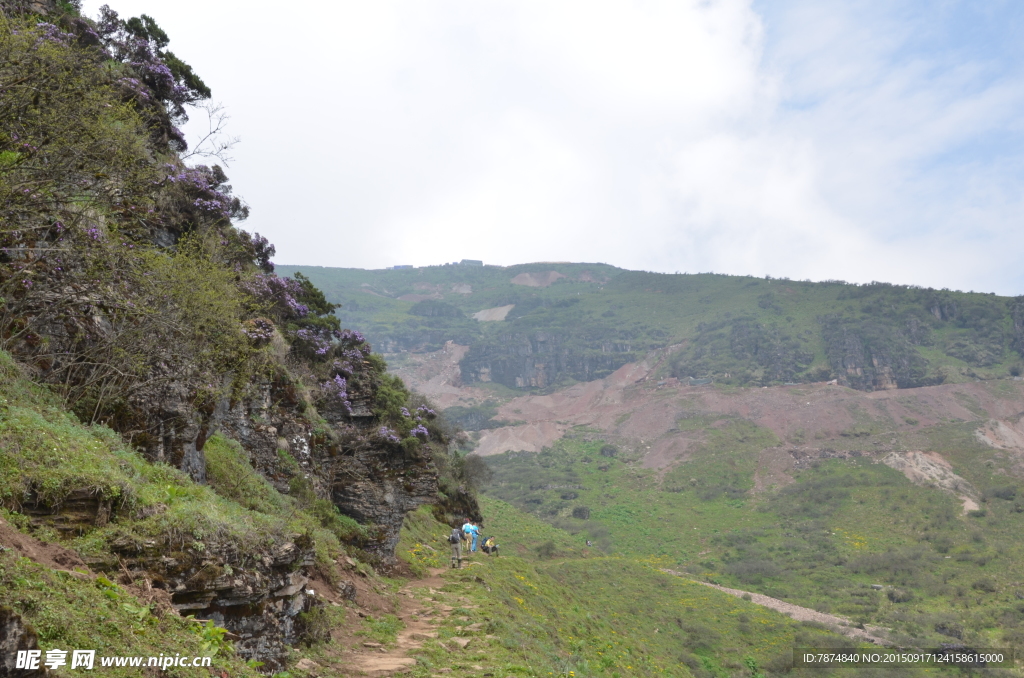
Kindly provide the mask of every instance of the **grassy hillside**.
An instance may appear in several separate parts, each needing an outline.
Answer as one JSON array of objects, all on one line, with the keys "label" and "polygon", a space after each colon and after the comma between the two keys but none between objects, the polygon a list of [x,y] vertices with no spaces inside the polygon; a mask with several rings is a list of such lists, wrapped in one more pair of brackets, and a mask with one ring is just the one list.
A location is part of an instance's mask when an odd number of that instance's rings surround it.
[{"label": "grassy hillside", "polygon": [[[446,584],[432,599],[455,608],[440,628],[437,639],[424,645],[412,675],[426,677],[448,667],[454,675],[595,676],[733,676],[782,675],[790,672],[790,651],[794,645],[853,647],[852,643],[826,630],[795,622],[785,616],[690,581],[661,573],[649,559],[604,556],[587,549],[581,536],[574,537],[500,501],[491,498],[483,503],[485,533],[497,535],[504,554],[498,558],[478,556],[462,570],[445,572]],[[447,527],[432,521],[429,512],[421,509],[403,531],[404,556],[415,563],[423,552],[444,553]],[[463,653],[449,650],[452,636],[472,639]]]},{"label": "grassy hillside", "polygon": [[958,473],[983,492],[982,508],[963,516],[958,498],[935,488],[912,485],[902,474],[866,456],[817,460],[795,470],[793,484],[759,493],[752,490],[760,450],[778,444],[771,433],[740,419],[690,424],[707,427],[707,439],[684,462],[664,473],[642,469],[625,453],[581,429],[541,454],[508,454],[487,458],[496,476],[486,492],[559,527],[592,539],[605,553],[649,559],[726,586],[759,592],[809,607],[894,629],[907,645],[950,642],[950,636],[983,646],[1021,645],[1024,640],[1024,546],[1018,538],[1024,528],[1024,506],[1019,487],[962,425],[952,424],[926,434],[937,439]]},{"label": "grassy hillside", "polygon": [[[1024,343],[1024,303],[1018,298],[872,283],[858,286],[835,281],[819,283],[710,274],[666,275],[624,270],[601,264],[532,264],[509,267],[434,266],[416,269],[378,270],[278,266],[280,274],[307,274],[341,309],[337,312],[346,325],[361,329],[381,351],[436,350],[448,340],[472,346],[463,363],[463,380],[492,380],[513,388],[546,387],[571,380],[599,378],[649,349],[683,343],[671,363],[674,376],[705,378],[736,385],[812,381],[836,378],[858,389],[914,386],[1020,374]],[[514,305],[503,321],[477,322],[471,315],[483,309]]]},{"label": "grassy hillside", "polygon": [[[83,490],[110,500],[114,519],[103,528],[63,523],[74,540],[62,542],[77,549],[89,562],[111,561],[118,567],[110,542],[129,538],[168,541],[168,553],[198,555],[198,542],[230,541],[257,551],[303,522],[317,531],[321,528],[310,516],[286,518],[283,496],[279,511],[254,512],[218,494],[213,488],[198,486],[177,470],[145,462],[106,427],[81,425],[46,391],[28,382],[7,354],[0,354],[0,503],[26,512],[3,511],[6,521],[27,531],[34,521],[25,504],[31,503],[40,513],[44,507],[61,506]],[[214,648],[203,648],[204,629],[145,600],[106,577],[54,570],[21,556],[12,548],[0,548],[0,606],[9,606],[35,628],[42,649],[63,648],[96,649],[99,655],[156,655],[168,651],[200,656]],[[227,643],[214,658],[214,666],[236,675],[259,675],[231,654]],[[61,543],[62,535],[53,527],[38,523],[32,534],[45,541]],[[170,548],[170,542],[186,531],[191,546]],[[114,675],[137,675],[137,669],[104,669]],[[197,675],[187,670],[171,668],[167,675]],[[264,487],[264,498],[276,493]],[[330,550],[323,550],[323,558],[330,559]]]},{"label": "grassy hillside", "polygon": [[[332,586],[343,581],[341,560],[367,556],[358,548],[366,530],[297,480],[290,495],[280,493],[251,466],[247,453],[234,441],[218,434],[205,445],[208,484],[198,484],[176,468],[144,460],[105,425],[82,425],[51,392],[30,382],[9,355],[0,351],[0,528],[19,528],[32,543],[66,552],[75,563],[58,568],[14,544],[0,529],[0,615],[9,607],[37,632],[41,649],[67,648],[96,649],[98,655],[156,656],[162,653],[211,656],[217,675],[258,676],[258,662],[245,663],[233,650],[233,644],[213,622],[201,625],[172,610],[176,582],[185,578],[195,589],[237,576],[260,583],[261,572],[252,579],[251,570],[296,552],[302,557],[291,564],[293,573],[308,564],[314,575]],[[207,675],[209,670],[171,668],[168,676]],[[323,635],[310,625],[297,638],[308,643]],[[377,580],[370,567],[357,562],[358,571],[371,582]],[[138,669],[102,669],[116,676],[138,675]],[[143,568],[147,557],[168,566]],[[309,613],[320,614],[315,603]]]}]

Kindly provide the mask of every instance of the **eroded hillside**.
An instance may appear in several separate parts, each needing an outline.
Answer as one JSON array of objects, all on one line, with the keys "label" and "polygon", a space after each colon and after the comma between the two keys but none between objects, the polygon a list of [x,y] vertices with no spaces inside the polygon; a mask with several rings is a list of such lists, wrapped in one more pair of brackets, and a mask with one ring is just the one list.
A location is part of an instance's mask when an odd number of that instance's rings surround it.
[{"label": "eroded hillside", "polygon": [[961,382],[1021,374],[1024,351],[1024,307],[1020,298],[874,283],[863,285],[707,274],[660,274],[625,270],[602,264],[540,263],[506,267],[451,265],[395,270],[371,270],[285,266],[281,270],[308,274],[340,308],[339,315],[389,353],[437,351],[449,340],[469,348],[459,360],[464,383],[499,384],[515,390],[544,391],[607,376],[626,363],[642,360],[649,351],[676,346],[664,373],[684,379],[713,379],[718,383],[759,386],[837,380],[840,384],[867,391]]},{"label": "eroded hillside", "polygon": [[692,385],[665,375],[676,347],[655,351],[601,379],[533,395],[459,381],[459,358],[467,349],[453,343],[440,352],[395,355],[394,367],[413,388],[432,395],[474,431],[478,453],[485,456],[495,476],[485,491],[564,529],[588,538],[604,552],[638,555],[728,587],[756,592],[891,630],[899,644],[951,642],[1022,646],[1024,615],[1015,601],[1024,596],[1020,533],[1024,526],[1024,381],[1014,378],[866,392],[826,382],[761,388],[715,384]]}]

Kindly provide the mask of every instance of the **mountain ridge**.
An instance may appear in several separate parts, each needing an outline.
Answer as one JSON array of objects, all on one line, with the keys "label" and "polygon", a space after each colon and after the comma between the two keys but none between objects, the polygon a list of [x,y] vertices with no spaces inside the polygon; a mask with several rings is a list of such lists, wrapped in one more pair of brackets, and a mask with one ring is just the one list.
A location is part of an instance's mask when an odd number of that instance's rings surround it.
[{"label": "mountain ridge", "polygon": [[459,364],[464,382],[495,382],[516,390],[542,390],[607,376],[623,365],[641,359],[648,351],[678,345],[669,372],[679,378],[711,378],[730,385],[763,385],[837,380],[841,384],[867,391],[969,381],[1021,374],[1024,357],[1024,298],[876,283],[858,285],[835,281],[813,282],[710,274],[658,274],[620,269],[602,264],[526,264],[512,267],[445,266],[395,270],[373,270],[280,266],[282,273],[306,272],[341,309],[337,313],[349,324],[362,330],[386,353],[436,351],[448,340],[470,348]]}]

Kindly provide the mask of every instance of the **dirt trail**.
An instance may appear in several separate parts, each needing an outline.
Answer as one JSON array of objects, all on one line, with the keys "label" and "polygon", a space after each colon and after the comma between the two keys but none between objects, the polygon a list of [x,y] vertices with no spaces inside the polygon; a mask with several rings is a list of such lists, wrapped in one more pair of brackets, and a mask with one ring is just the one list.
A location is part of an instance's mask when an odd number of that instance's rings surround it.
[{"label": "dirt trail", "polygon": [[416,660],[409,656],[409,652],[422,646],[426,640],[437,637],[436,625],[452,611],[451,606],[441,605],[436,606],[437,613],[429,608],[412,592],[417,589],[439,589],[445,585],[444,580],[439,576],[445,568],[430,570],[430,577],[411,581],[398,592],[401,600],[398,616],[405,623],[405,628],[398,633],[396,646],[389,649],[373,647],[373,643],[364,643],[364,650],[349,655],[350,671],[355,675],[378,676],[394,675],[408,670],[415,665]]},{"label": "dirt trail", "polygon": [[845,618],[820,612],[812,609],[799,606],[761,594],[723,587],[719,585],[694,580],[688,574],[667,569],[661,570],[671,575],[687,578],[695,582],[738,597],[749,596],[750,602],[778,611],[798,621],[812,621],[832,627],[835,631],[849,637],[883,645],[889,643],[880,635],[888,630],[882,627],[867,625],[863,629],[853,626],[853,622]]}]

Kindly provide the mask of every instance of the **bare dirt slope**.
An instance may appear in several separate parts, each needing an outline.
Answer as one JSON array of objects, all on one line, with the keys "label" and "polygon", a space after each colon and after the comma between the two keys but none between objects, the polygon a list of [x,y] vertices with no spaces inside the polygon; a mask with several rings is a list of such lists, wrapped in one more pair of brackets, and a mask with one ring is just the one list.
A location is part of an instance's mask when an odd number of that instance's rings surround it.
[{"label": "bare dirt slope", "polygon": [[399,375],[411,389],[430,398],[434,403],[443,408],[459,405],[471,405],[486,400],[489,394],[485,389],[463,386],[459,363],[469,350],[468,346],[447,342],[444,349],[435,352],[391,354],[387,356],[391,371]]},{"label": "bare dirt slope", "polygon": [[57,544],[45,542],[20,532],[12,525],[0,517],[0,548],[12,549],[20,555],[37,563],[59,571],[87,575],[91,575],[90,570],[76,553]]},{"label": "bare dirt slope", "polygon": [[[606,378],[579,384],[545,395],[530,394],[501,398],[486,387],[462,385],[458,364],[467,348],[450,343],[443,351],[417,355],[404,354],[394,370],[416,390],[422,392],[443,407],[477,404],[488,399],[503,400],[497,418],[518,424],[480,432],[477,453],[485,456],[510,451],[541,451],[576,426],[587,426],[641,454],[644,466],[661,469],[687,457],[688,450],[703,437],[699,427],[680,426],[681,419],[721,415],[742,418],[773,431],[786,449],[765,452],[760,464],[758,483],[764,487],[786,483],[788,467],[803,457],[816,457],[835,449],[849,449],[851,440],[865,440],[866,451],[922,482],[938,481],[944,461],[935,454],[915,457],[895,442],[898,434],[915,432],[940,423],[978,422],[977,439],[1007,455],[1011,474],[1024,477],[1024,381],[1012,380],[965,383],[867,393],[823,383],[765,388],[723,388],[715,385],[687,386],[674,379],[657,379],[672,348],[650,353],[643,361],[627,364]],[[969,500],[975,499],[971,490],[948,473],[940,484]]]}]

